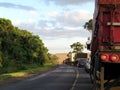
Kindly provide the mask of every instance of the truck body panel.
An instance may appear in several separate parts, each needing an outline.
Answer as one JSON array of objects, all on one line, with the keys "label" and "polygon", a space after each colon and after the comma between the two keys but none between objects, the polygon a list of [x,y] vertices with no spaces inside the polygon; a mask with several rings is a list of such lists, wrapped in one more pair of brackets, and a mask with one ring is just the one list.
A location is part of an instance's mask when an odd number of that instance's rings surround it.
[{"label": "truck body panel", "polygon": [[[93,29],[92,33],[91,50],[91,60],[90,73],[91,79],[94,83],[94,90],[110,90],[110,84],[112,80],[116,81],[111,83],[116,84],[115,82],[120,82],[120,74],[119,70],[120,66],[120,0],[95,0],[95,9],[93,19]],[[97,82],[99,81],[100,83]],[[113,87],[112,85],[111,87]]]},{"label": "truck body panel", "polygon": [[[92,54],[96,54],[95,53],[98,49],[102,49],[111,50],[113,49],[120,50],[120,7],[119,2],[120,2],[119,0],[117,4],[114,4],[116,0],[96,0],[95,11],[94,10],[93,25],[94,29],[92,33],[92,44],[93,44],[91,48],[92,52]],[[112,6],[111,4],[107,4],[110,3],[112,3]],[[105,3],[106,1],[107,3]],[[110,49],[111,47],[112,49]]]}]

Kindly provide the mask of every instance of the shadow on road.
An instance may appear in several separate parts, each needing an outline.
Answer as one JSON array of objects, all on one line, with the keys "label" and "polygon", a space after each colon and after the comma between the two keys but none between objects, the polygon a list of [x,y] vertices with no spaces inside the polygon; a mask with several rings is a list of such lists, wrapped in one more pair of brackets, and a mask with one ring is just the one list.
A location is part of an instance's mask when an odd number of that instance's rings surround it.
[{"label": "shadow on road", "polygon": [[79,76],[77,82],[75,86],[75,90],[93,90],[92,87],[92,83],[91,83],[89,74],[85,72],[87,71],[84,70],[84,68],[78,68],[79,74]]}]

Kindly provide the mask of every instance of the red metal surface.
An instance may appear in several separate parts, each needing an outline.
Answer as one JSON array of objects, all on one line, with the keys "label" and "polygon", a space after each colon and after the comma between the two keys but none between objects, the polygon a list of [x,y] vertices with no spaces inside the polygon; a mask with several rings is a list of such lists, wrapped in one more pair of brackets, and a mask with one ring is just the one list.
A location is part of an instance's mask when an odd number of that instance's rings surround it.
[{"label": "red metal surface", "polygon": [[[120,67],[120,0],[95,0],[95,8],[93,20],[93,30],[92,34],[91,51],[91,64],[93,67],[93,72],[91,71],[94,75],[93,76],[94,78],[98,75],[99,80],[100,78],[100,85],[98,85],[100,89],[101,90],[108,90],[106,89],[105,89],[107,85],[109,86],[108,82],[106,83],[104,83],[104,80],[108,80],[116,79],[116,81],[119,76],[120,78],[120,72],[118,72],[118,70]],[[100,75],[99,77],[98,73],[99,71]],[[95,74],[96,76],[94,76]]]},{"label": "red metal surface", "polygon": [[96,51],[102,46],[103,49],[108,49],[114,46],[118,46],[113,49],[120,49],[120,5],[110,5],[111,4],[107,5],[102,5],[98,4],[98,2],[100,3],[104,3],[104,4],[108,3],[112,3],[114,4],[116,2],[118,3],[116,4],[120,3],[120,0],[96,0],[95,10],[94,12],[93,25],[94,29],[92,35],[92,52],[94,55]]},{"label": "red metal surface", "polygon": [[120,4],[120,0],[98,0],[98,4]]}]

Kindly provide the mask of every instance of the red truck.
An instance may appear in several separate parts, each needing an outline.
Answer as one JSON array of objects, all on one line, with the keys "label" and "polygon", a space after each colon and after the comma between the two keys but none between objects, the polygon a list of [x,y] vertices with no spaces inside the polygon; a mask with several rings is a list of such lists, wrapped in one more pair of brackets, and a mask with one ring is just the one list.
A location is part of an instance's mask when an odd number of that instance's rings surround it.
[{"label": "red truck", "polygon": [[92,34],[91,49],[90,47],[91,53],[91,66],[90,73],[91,79],[93,83],[93,86],[94,90],[110,90],[110,88],[112,88],[116,86],[119,86],[120,78],[120,0],[95,0],[95,9],[93,19],[93,30]]}]

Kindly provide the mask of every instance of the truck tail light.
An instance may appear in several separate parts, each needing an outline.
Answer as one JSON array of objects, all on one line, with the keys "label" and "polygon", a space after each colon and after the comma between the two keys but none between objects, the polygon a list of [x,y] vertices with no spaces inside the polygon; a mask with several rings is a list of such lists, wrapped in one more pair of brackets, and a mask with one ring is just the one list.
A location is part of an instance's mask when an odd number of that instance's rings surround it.
[{"label": "truck tail light", "polygon": [[119,60],[119,56],[115,54],[113,54],[110,56],[110,60],[113,62],[118,62]]},{"label": "truck tail light", "polygon": [[100,60],[107,62],[109,59],[109,54],[101,54],[100,58],[102,59]]}]

